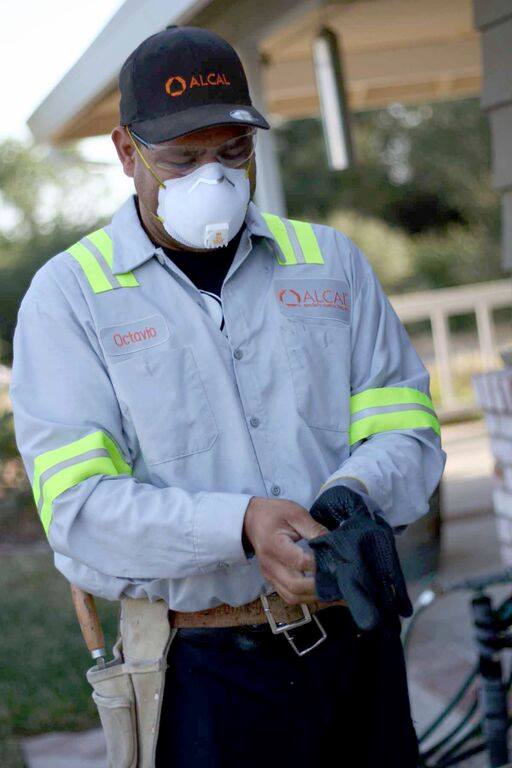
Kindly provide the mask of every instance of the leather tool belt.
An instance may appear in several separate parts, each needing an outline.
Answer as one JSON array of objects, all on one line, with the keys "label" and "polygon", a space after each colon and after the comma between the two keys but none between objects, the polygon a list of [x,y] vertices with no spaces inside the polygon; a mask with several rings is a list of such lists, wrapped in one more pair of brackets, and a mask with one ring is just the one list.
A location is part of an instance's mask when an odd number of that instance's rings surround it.
[{"label": "leather tool belt", "polygon": [[[240,626],[251,624],[260,624],[268,621],[268,615],[263,600],[259,597],[251,602],[238,607],[234,607],[224,604],[210,609],[193,612],[182,612],[169,610],[169,619],[171,626],[176,628],[199,627],[217,627]],[[302,605],[287,605],[276,592],[267,596],[268,605],[276,622],[281,624],[295,621],[303,616]],[[347,605],[346,601],[341,599],[334,601],[316,601],[306,605],[312,615],[321,609],[334,605]]]},{"label": "leather tool belt", "polygon": [[[233,608],[225,604],[208,610],[195,612],[178,612],[170,610],[162,599],[152,602],[148,599],[121,597],[121,609],[119,623],[119,635],[113,648],[113,658],[102,667],[94,666],[87,671],[87,678],[93,689],[92,696],[97,706],[105,736],[109,768],[154,768],[166,674],[169,647],[181,627],[232,627],[268,623],[273,634],[283,633],[296,653],[301,656],[317,647],[327,636],[317,616],[321,609],[333,605],[347,605],[345,600],[324,601],[294,606],[288,605],[274,592],[268,596],[264,595],[248,604]],[[298,650],[293,633],[297,628],[311,623],[317,635],[305,650]]]},{"label": "leather tool belt", "polygon": [[[347,602],[342,599],[334,601],[316,601],[308,604],[292,605],[286,604],[276,592],[269,595],[262,595],[250,603],[236,607],[225,604],[206,610],[193,612],[187,612],[169,611],[169,621],[172,628],[213,628],[263,624],[267,622],[274,634],[283,633],[296,653],[301,656],[310,651],[322,642],[327,637],[325,631],[315,614],[323,608],[335,605],[347,606]],[[312,621],[316,624],[318,637],[313,644],[300,651],[290,633],[297,628]]]}]

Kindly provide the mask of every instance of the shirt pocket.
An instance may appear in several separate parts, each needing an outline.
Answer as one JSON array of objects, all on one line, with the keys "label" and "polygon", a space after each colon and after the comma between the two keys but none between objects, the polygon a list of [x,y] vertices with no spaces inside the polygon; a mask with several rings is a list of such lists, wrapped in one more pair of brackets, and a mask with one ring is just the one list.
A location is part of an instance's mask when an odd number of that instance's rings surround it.
[{"label": "shirt pocket", "polygon": [[157,348],[143,350],[111,365],[111,375],[118,397],[125,405],[134,427],[146,465],[152,465],[173,460],[210,449],[218,436],[218,428],[192,348],[188,346],[177,348],[161,345]]},{"label": "shirt pocket", "polygon": [[350,326],[336,321],[293,320],[289,319],[280,322],[281,336],[285,350],[296,400],[297,410],[307,425],[315,428],[348,433],[350,418]]}]

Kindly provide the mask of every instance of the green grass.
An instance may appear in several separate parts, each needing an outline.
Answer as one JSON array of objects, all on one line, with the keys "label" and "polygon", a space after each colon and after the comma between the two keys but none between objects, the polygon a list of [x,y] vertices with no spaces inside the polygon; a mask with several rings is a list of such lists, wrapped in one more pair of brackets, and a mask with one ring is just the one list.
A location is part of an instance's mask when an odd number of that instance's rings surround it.
[{"label": "green grass", "polygon": [[[78,731],[100,725],[85,672],[92,664],[76,619],[68,582],[54,567],[52,553],[23,554],[0,556],[0,612],[1,618],[0,651],[0,765],[4,768],[22,768],[23,764],[18,744],[20,738],[51,731]],[[109,657],[117,635],[119,603],[96,599]]]}]

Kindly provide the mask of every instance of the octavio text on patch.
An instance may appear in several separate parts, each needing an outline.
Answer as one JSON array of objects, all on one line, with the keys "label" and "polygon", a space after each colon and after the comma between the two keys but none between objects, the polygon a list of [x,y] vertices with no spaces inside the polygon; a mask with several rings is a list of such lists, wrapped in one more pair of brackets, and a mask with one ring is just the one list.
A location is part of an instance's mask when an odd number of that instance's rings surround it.
[{"label": "octavio text on patch", "polygon": [[141,331],[128,331],[126,334],[114,333],[112,338],[117,347],[122,347],[131,344],[143,341],[149,338],[156,337],[157,335],[157,330],[152,326],[147,326]]},{"label": "octavio text on patch", "polygon": [[102,345],[107,355],[118,355],[143,349],[161,344],[169,338],[169,329],[165,319],[160,313],[149,316],[110,326],[106,326],[100,329],[100,336]]}]

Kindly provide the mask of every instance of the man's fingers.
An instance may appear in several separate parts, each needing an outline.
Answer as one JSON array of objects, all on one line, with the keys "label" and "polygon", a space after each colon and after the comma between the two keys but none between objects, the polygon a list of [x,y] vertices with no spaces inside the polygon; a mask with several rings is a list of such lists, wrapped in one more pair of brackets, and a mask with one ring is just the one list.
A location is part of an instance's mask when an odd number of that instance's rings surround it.
[{"label": "man's fingers", "polygon": [[319,598],[315,592],[311,593],[309,591],[299,595],[292,593],[284,587],[276,585],[273,585],[276,591],[287,604],[292,605],[298,605],[304,603],[310,603],[318,601]]},{"label": "man's fingers", "polygon": [[282,565],[293,569],[297,571],[314,573],[316,568],[315,557],[311,552],[305,552],[300,546],[293,542],[289,535],[283,534],[275,537],[273,549],[273,555]]},{"label": "man's fingers", "polygon": [[309,593],[311,594],[315,592],[315,581],[314,577],[304,576],[302,572],[285,566],[277,562],[272,567],[271,577],[277,583],[287,589],[290,593],[300,595]]},{"label": "man's fingers", "polygon": [[290,525],[299,533],[301,537],[308,540],[329,532],[328,529],[319,523],[304,509],[298,506],[294,511],[293,517],[289,521]]},{"label": "man's fingers", "polygon": [[319,598],[316,594],[310,595],[309,593],[301,596],[292,595],[287,591],[277,587],[275,587],[275,590],[287,605],[297,605],[314,603],[318,602]]},{"label": "man's fingers", "polygon": [[305,577],[298,571],[286,567],[276,562],[268,579],[287,603],[294,604],[311,601],[317,598],[315,586],[315,579],[311,577]]}]

